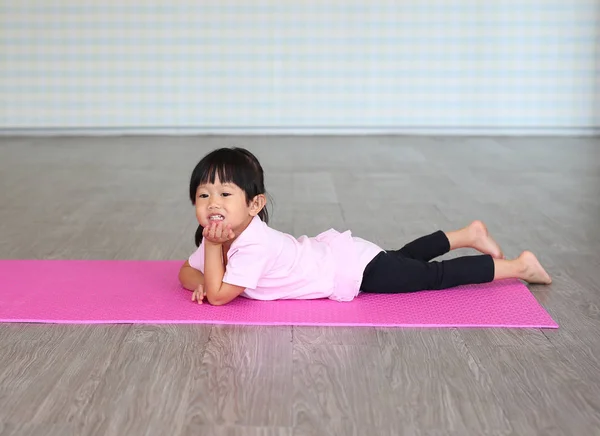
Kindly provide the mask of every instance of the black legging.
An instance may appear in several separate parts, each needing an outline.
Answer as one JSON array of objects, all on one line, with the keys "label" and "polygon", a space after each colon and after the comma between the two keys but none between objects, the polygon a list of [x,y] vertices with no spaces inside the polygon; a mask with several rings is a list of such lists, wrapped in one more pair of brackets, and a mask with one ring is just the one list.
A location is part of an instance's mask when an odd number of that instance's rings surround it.
[{"label": "black legging", "polygon": [[460,285],[483,283],[492,281],[494,276],[494,267],[493,258],[489,255],[481,255],[467,256],[441,261],[429,261],[450,251],[450,244],[444,232],[438,231],[414,240],[399,250],[380,252],[365,268],[361,285],[361,291],[369,293],[405,293],[426,290],[434,290],[450,288]]}]

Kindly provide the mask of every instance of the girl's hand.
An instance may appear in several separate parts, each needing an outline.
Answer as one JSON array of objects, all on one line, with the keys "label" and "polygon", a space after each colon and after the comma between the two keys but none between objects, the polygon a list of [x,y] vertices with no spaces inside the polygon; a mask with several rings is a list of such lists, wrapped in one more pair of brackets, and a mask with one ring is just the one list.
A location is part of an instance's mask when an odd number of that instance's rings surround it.
[{"label": "girl's hand", "polygon": [[196,301],[199,303],[197,304],[202,304],[203,300],[206,296],[206,292],[204,290],[204,286],[200,283],[194,291],[193,290],[192,301]]},{"label": "girl's hand", "polygon": [[230,240],[234,239],[235,236],[229,223],[225,228],[221,222],[211,222],[208,226],[204,228],[203,233],[203,237],[209,242],[216,245],[220,245]]}]

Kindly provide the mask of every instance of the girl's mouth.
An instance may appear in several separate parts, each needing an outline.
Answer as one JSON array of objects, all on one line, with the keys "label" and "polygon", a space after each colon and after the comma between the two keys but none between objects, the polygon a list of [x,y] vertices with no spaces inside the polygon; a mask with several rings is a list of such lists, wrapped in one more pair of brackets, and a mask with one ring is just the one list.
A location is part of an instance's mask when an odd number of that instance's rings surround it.
[{"label": "girl's mouth", "polygon": [[222,221],[224,220],[224,216],[219,214],[209,215],[209,221]]}]

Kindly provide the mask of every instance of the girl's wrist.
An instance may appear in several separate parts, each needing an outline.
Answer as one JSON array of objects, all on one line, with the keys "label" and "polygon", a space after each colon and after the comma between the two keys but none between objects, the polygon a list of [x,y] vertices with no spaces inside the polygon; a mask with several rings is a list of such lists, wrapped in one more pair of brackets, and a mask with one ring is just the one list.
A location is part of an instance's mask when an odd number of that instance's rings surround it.
[{"label": "girl's wrist", "polygon": [[205,246],[221,247],[222,245],[222,243],[220,242],[214,242],[207,239],[205,239]]}]

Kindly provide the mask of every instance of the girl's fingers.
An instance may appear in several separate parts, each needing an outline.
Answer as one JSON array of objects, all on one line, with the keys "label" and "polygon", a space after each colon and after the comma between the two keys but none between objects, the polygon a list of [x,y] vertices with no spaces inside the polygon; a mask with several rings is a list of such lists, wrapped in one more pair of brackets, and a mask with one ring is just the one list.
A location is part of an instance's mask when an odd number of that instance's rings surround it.
[{"label": "girl's fingers", "polygon": [[198,286],[199,298],[199,304],[202,304],[203,302],[203,300],[206,294],[204,290],[203,284]]},{"label": "girl's fingers", "polygon": [[232,229],[230,223],[225,226],[221,223],[211,222],[208,226],[204,228],[203,237],[208,239],[214,242],[222,243],[235,238],[235,234]]},{"label": "girl's fingers", "polygon": [[206,295],[204,291],[203,285],[200,285],[193,291],[192,296],[192,301],[198,301],[198,304],[202,304],[202,301]]}]

